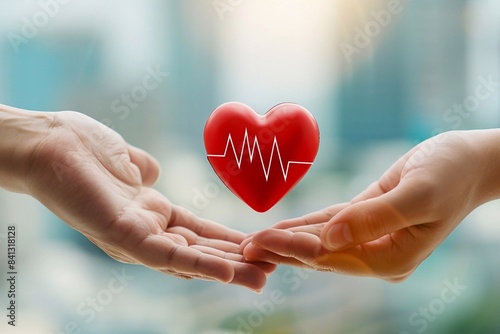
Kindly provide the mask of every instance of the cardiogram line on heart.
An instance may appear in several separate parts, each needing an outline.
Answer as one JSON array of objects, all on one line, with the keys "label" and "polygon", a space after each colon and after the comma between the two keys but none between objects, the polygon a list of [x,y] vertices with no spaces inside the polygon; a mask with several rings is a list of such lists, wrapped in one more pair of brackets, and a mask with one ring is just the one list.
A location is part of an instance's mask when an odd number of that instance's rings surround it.
[{"label": "cardiogram line on heart", "polygon": [[247,128],[246,127],[243,142],[240,154],[238,155],[231,133],[229,133],[225,149],[223,154],[207,154],[207,157],[218,158],[226,158],[230,146],[231,146],[239,169],[241,169],[245,149],[248,149],[250,163],[251,162],[252,164],[255,153],[255,149],[257,148],[266,182],[268,181],[273,158],[275,151],[278,157],[285,183],[286,182],[290,167],[291,164],[304,165],[312,165],[314,162],[292,161],[288,161],[286,165],[286,171],[284,166],[276,135],[274,138],[268,165],[266,171],[266,168],[258,140],[257,136],[254,137],[253,146],[250,148],[250,141]]}]

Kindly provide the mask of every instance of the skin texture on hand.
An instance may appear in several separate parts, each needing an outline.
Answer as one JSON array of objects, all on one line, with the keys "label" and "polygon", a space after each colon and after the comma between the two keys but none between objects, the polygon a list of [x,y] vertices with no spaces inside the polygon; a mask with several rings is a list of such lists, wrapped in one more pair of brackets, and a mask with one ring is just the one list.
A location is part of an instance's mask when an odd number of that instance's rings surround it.
[{"label": "skin texture on hand", "polygon": [[151,187],[159,176],[159,164],[147,153],[126,143],[120,135],[98,122],[82,114],[74,112],[58,112],[54,113],[33,113],[43,118],[43,125],[34,126],[37,130],[32,132],[36,145],[30,142],[32,147],[29,159],[29,166],[22,177],[24,184],[13,191],[25,192],[33,196],[73,228],[80,232],[114,259],[126,263],[141,264],[170,275],[185,278],[197,278],[241,285],[256,291],[261,290],[265,283],[267,275],[275,269],[275,265],[263,263],[246,263],[238,248],[246,235],[210,221],[199,218],[185,209],[172,204],[161,194]]},{"label": "skin texture on hand", "polygon": [[404,280],[413,272],[471,211],[481,204],[498,196],[498,172],[494,171],[492,165],[498,166],[500,136],[498,130],[484,130],[443,133],[424,142],[412,149],[389,168],[380,179],[348,203],[339,204],[299,218],[283,221],[269,229],[255,234],[242,243],[246,260],[263,261],[279,264],[287,264],[343,274],[376,277],[393,282]]}]

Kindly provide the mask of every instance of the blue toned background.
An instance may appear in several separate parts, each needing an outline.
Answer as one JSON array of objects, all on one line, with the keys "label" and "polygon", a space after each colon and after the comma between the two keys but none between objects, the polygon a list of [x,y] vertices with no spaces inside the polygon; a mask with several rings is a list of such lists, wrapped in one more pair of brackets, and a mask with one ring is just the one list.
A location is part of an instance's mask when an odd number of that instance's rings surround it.
[{"label": "blue toned background", "polygon": [[[173,201],[203,216],[247,232],[265,228],[280,220],[304,214],[354,197],[413,145],[442,131],[500,126],[500,76],[500,2],[493,0],[430,0],[408,1],[321,0],[109,1],[10,1],[0,0],[0,103],[33,110],[77,110],[113,127],[128,141],[151,152],[161,162],[162,174],[156,187]],[[1,333],[274,333],[497,333],[500,329],[500,271],[497,253],[500,248],[500,202],[492,202],[473,212],[408,280],[397,285],[369,278],[355,278],[279,267],[260,296],[241,288],[172,278],[139,266],[125,265],[111,259],[30,197],[0,191],[0,246],[4,248],[6,224],[17,224],[19,272],[18,327],[8,328],[2,310]],[[202,139],[204,123],[213,109],[226,101],[240,101],[263,113],[278,102],[296,101],[314,113],[321,130],[321,146],[317,161],[304,179],[284,200],[266,214],[257,214],[243,204],[220,183],[206,160]],[[5,309],[6,291],[0,283],[1,309]],[[156,78],[146,87],[142,81],[156,71]],[[1,272],[6,272],[3,258]]]}]

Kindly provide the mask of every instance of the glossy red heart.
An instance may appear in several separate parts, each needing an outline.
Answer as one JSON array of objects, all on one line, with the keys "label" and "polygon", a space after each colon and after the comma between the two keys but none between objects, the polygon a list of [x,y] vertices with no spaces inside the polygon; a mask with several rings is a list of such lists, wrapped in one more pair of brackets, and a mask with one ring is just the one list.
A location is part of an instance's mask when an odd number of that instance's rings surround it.
[{"label": "glossy red heart", "polygon": [[208,159],[215,172],[227,187],[253,209],[259,212],[264,212],[270,209],[292,189],[302,178],[312,165],[319,147],[319,131],[315,118],[304,108],[294,103],[285,103],[275,106],[264,115],[257,114],[249,107],[240,103],[231,102],[219,106],[211,115],[207,121],[204,132],[204,141]]}]

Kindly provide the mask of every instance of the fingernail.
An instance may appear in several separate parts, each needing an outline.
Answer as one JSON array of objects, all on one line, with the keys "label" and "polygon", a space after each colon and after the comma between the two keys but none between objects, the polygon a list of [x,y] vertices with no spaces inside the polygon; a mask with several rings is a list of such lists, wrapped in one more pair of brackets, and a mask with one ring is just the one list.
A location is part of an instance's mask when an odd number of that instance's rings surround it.
[{"label": "fingernail", "polygon": [[353,241],[351,233],[349,227],[347,223],[338,223],[331,226],[329,230],[327,230],[326,244],[327,248],[334,249],[338,249],[343,247],[347,245]]}]

